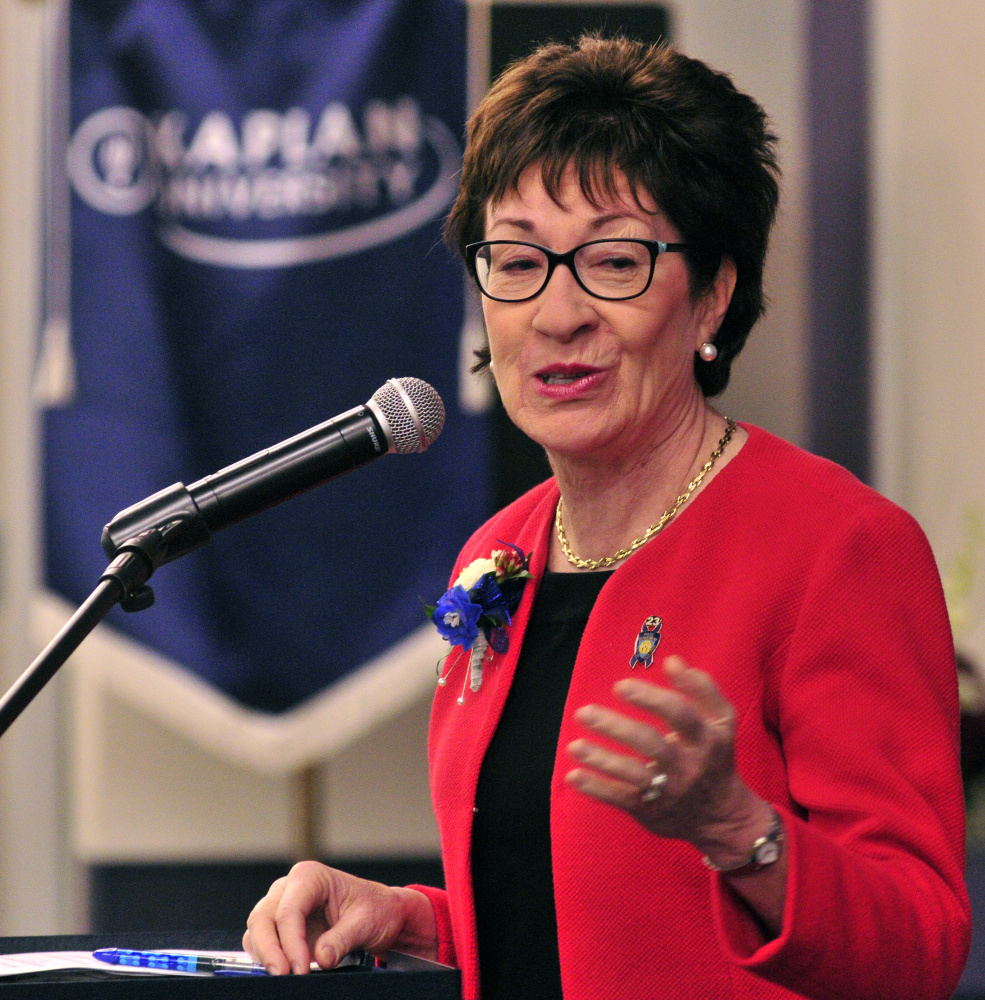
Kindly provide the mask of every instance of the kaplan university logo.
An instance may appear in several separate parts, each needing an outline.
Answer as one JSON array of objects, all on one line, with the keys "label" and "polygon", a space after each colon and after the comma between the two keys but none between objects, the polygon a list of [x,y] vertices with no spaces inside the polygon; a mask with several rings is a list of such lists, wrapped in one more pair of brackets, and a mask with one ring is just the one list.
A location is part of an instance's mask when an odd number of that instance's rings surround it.
[{"label": "kaplan university logo", "polygon": [[201,263],[240,268],[272,268],[319,261],[351,254],[388,243],[440,216],[454,198],[461,153],[457,140],[440,119],[422,114],[415,99],[405,95],[394,102],[370,101],[357,115],[343,103],[331,102],[316,117],[304,108],[250,111],[238,122],[218,109],[193,124],[182,111],[170,111],[152,119],[130,107],[108,107],[86,118],[74,132],[67,154],[68,175],[77,194],[96,211],[129,216],[153,208],[159,221],[159,238],[176,253]]}]

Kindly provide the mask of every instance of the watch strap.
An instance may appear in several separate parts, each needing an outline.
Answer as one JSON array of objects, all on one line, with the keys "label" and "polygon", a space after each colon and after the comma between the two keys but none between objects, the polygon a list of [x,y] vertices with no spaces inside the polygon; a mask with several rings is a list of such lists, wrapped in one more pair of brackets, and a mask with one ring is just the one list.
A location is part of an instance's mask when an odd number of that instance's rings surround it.
[{"label": "watch strap", "polygon": [[725,874],[743,874],[758,871],[776,862],[779,858],[784,837],[782,820],[776,810],[771,808],[772,822],[768,832],[753,842],[749,859],[729,867],[716,865],[707,855],[703,857],[704,864],[713,871]]}]

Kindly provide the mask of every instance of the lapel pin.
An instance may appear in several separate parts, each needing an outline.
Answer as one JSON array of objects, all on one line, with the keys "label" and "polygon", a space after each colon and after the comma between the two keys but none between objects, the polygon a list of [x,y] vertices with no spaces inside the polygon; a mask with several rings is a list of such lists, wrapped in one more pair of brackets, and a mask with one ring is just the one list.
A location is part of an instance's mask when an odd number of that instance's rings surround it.
[{"label": "lapel pin", "polygon": [[660,641],[661,636],[662,618],[655,616],[649,616],[645,621],[641,630],[636,638],[634,654],[630,662],[630,666],[633,670],[639,663],[647,670],[652,664],[653,656]]}]

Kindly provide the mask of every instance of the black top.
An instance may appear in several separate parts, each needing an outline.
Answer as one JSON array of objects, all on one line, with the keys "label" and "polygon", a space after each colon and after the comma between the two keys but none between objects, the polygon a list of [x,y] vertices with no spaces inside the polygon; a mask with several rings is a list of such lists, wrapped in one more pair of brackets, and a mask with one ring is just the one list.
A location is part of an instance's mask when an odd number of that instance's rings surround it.
[{"label": "black top", "polygon": [[593,604],[612,572],[546,573],[534,603],[512,685],[499,723],[483,762],[478,783],[472,842],[472,869],[477,925],[482,1000],[562,1000],[553,885],[550,834],[550,791],[564,706],[579,645]]}]

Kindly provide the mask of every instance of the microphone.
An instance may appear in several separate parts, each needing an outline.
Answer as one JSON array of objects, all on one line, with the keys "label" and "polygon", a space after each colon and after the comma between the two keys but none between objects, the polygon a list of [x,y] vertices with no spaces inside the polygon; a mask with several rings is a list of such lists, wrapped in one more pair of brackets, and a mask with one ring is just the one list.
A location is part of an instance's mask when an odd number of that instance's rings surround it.
[{"label": "microphone", "polygon": [[[423,380],[407,377],[388,380],[366,403],[202,479],[187,487],[180,482],[118,513],[102,530],[102,549],[111,560],[117,556],[123,546],[140,548],[156,568],[208,543],[211,534],[389,453],[406,454],[422,452],[442,433],[445,417],[444,404],[435,389]],[[126,545],[153,533],[153,545]]]}]

